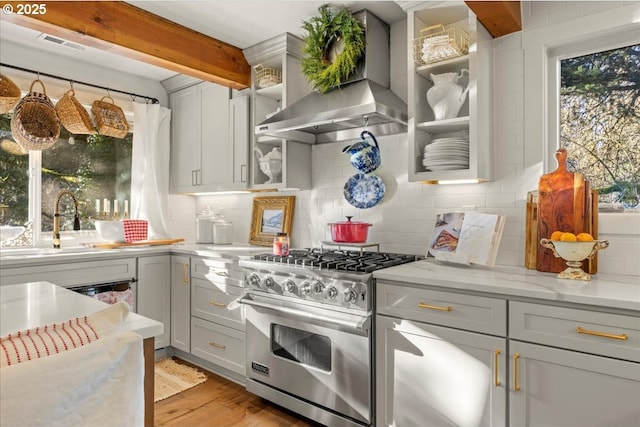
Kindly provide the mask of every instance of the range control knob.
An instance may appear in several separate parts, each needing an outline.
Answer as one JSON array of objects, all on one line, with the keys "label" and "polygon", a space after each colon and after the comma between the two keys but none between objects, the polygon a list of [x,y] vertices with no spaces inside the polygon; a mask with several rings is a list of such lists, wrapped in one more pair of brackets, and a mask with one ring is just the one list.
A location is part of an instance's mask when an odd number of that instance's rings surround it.
[{"label": "range control knob", "polygon": [[325,285],[320,281],[316,280],[313,284],[313,293],[316,295],[322,295]]},{"label": "range control knob", "polygon": [[329,288],[328,286],[326,293],[328,298],[333,300],[336,299],[338,292],[338,291],[334,286],[330,286]]},{"label": "range control knob", "polygon": [[303,282],[300,288],[300,293],[305,296],[309,296],[311,293],[311,285],[308,281],[304,281],[306,282]]},{"label": "range control knob", "polygon": [[259,288],[260,286],[260,279],[257,273],[252,273],[247,277],[247,281],[249,285],[255,287]]},{"label": "range control knob", "polygon": [[357,294],[355,290],[354,289],[350,289],[344,292],[344,301],[347,303],[352,304],[350,303],[355,303],[357,299]]},{"label": "range control knob", "polygon": [[294,293],[295,294],[297,289],[296,285],[294,281],[290,279],[287,279],[283,284],[284,289],[288,292],[290,293]]},{"label": "range control knob", "polygon": [[273,288],[276,283],[274,279],[271,276],[267,276],[263,281],[263,285],[268,289],[269,289]]}]

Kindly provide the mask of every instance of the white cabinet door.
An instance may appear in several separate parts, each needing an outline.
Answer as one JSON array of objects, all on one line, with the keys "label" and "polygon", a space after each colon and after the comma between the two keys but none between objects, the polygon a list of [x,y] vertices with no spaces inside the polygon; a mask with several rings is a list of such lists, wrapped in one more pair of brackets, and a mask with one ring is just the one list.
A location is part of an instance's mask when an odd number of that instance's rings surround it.
[{"label": "white cabinet door", "polygon": [[226,87],[213,83],[205,82],[198,85],[201,92],[201,172],[201,177],[198,184],[202,187],[196,191],[217,190],[216,186],[227,184],[232,181],[232,168],[233,142],[230,137],[229,126],[229,110],[230,90]]},{"label": "white cabinet door", "polygon": [[628,427],[640,425],[640,364],[621,360],[515,341],[511,340],[510,345],[510,425],[514,427],[525,426],[530,427],[569,426],[582,427]]},{"label": "white cabinet door", "polygon": [[193,191],[200,173],[201,147],[200,96],[198,84],[178,91],[171,94],[170,101],[172,115],[171,122],[171,148],[170,152],[171,178],[171,190],[176,193]]},{"label": "white cabinet door", "polygon": [[189,257],[181,256],[171,256],[171,296],[170,300],[171,310],[171,325],[170,330],[171,342],[171,346],[186,352],[190,352],[190,261]]},{"label": "white cabinet door", "polygon": [[376,426],[414,427],[489,426],[506,426],[506,339],[378,315],[376,319]]},{"label": "white cabinet door", "polygon": [[171,93],[172,125],[171,158],[171,191],[175,193],[210,192],[229,190],[246,189],[246,177],[247,153],[249,142],[249,120],[248,95],[232,99],[230,88],[208,82],[202,82]]},{"label": "white cabinet door", "polygon": [[231,133],[230,137],[233,145],[233,161],[232,159],[233,171],[232,184],[234,188],[247,189],[248,173],[248,148],[250,141],[249,116],[250,112],[249,107],[249,96],[240,96],[230,99],[229,110],[229,128]]},{"label": "white cabinet door", "polygon": [[142,257],[138,258],[137,311],[141,315],[163,323],[164,325],[164,330],[162,335],[155,337],[155,349],[163,348],[170,345],[170,295],[171,259],[170,255],[160,255],[162,256]]}]

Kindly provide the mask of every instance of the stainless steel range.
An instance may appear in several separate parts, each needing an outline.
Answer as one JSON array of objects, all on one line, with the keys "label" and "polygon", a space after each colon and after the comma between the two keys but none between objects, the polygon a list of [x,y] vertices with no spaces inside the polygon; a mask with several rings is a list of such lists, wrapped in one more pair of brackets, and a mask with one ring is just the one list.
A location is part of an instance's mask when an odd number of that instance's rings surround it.
[{"label": "stainless steel range", "polygon": [[257,255],[252,259],[239,261],[246,273],[246,294],[241,301],[246,307],[246,336],[247,390],[327,426],[370,426],[373,421],[373,346],[372,337],[373,271],[416,260],[417,256],[388,253],[309,249],[291,251],[288,256]]}]

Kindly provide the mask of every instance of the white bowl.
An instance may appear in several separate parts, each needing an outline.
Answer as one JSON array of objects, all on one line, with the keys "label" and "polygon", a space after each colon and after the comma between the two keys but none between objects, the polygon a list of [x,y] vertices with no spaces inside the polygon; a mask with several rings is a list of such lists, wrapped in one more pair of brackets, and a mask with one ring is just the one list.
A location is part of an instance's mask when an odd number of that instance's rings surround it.
[{"label": "white bowl", "polygon": [[95,228],[102,240],[115,243],[120,243],[125,242],[125,236],[123,223],[120,221],[101,221],[95,221]]}]

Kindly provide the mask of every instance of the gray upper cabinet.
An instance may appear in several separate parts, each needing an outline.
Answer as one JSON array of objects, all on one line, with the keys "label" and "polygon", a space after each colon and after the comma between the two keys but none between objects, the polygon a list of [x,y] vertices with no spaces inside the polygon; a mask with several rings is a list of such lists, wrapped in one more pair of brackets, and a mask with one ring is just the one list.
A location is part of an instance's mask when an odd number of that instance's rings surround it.
[{"label": "gray upper cabinet", "polygon": [[248,95],[231,98],[231,90],[223,86],[208,82],[199,82],[173,91],[170,95],[170,101],[172,114],[170,187],[171,193],[196,193],[247,189],[247,150],[249,141],[248,104]]},{"label": "gray upper cabinet", "polygon": [[[251,129],[268,118],[272,114],[292,104],[310,92],[310,88],[301,70],[300,61],[303,44],[301,39],[289,33],[285,33],[243,50],[247,59],[252,68],[252,96]],[[311,145],[300,142],[262,135],[258,136],[252,131],[252,140],[250,154],[251,164],[250,187],[254,189],[311,189]],[[268,83],[261,87],[262,78],[257,79],[256,66],[280,71],[282,82],[275,84]],[[270,168],[280,169],[277,163],[259,162],[262,156],[273,158],[273,149],[282,156],[281,171],[275,174],[270,172]]]},{"label": "gray upper cabinet", "polygon": [[[492,181],[493,177],[492,158],[493,130],[492,115],[493,105],[492,82],[493,77],[492,37],[463,2],[407,2],[408,62],[408,112],[409,116],[408,131],[408,179],[413,182],[438,183],[443,181],[464,182]],[[432,108],[427,99],[427,92],[433,87],[436,80],[453,82],[439,84],[431,97],[439,99],[438,93],[444,93],[447,85],[456,84],[468,91],[457,115],[445,114],[450,103],[437,104]],[[468,36],[468,53],[447,59],[437,60],[433,56],[424,54],[425,45],[428,53],[437,51],[437,43],[445,41],[458,48],[465,44],[462,40],[466,32]],[[457,162],[466,154],[460,152],[460,147],[441,138],[457,138],[469,136],[468,159],[468,167]],[[429,147],[429,157],[425,166],[425,147]],[[436,117],[435,110],[439,110],[440,117]],[[435,141],[440,144],[431,146]]]}]

